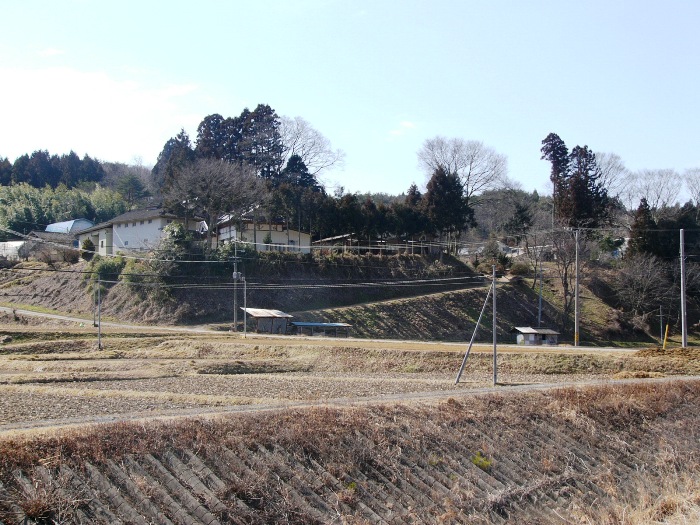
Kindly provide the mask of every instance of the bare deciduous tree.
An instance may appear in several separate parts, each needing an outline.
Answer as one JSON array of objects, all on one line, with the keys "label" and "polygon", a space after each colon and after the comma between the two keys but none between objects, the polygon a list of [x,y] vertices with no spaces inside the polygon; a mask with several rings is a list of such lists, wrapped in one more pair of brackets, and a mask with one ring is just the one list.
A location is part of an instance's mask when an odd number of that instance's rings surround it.
[{"label": "bare deciduous tree", "polygon": [[624,194],[630,182],[629,173],[621,157],[614,153],[604,152],[595,152],[596,160],[599,173],[599,181],[603,187],[607,189],[609,196],[614,198]]},{"label": "bare deciduous tree", "polygon": [[333,149],[329,140],[302,118],[298,116],[294,118],[283,116],[280,120],[280,126],[279,130],[284,148],[283,155],[286,163],[292,155],[298,155],[306,166],[310,173],[317,176],[326,170],[336,167],[343,167],[345,154],[341,149]]},{"label": "bare deciduous tree", "polygon": [[[560,223],[559,228],[554,230],[550,234],[550,239],[553,249],[555,266],[563,292],[563,303],[561,325],[562,332],[566,332],[574,304],[576,269],[576,241],[575,230],[565,227],[565,223]],[[579,270],[585,266],[590,252],[589,242],[586,238],[585,231],[580,231],[578,252],[579,258]]]},{"label": "bare deciduous tree", "polygon": [[659,219],[664,210],[675,205],[682,186],[682,178],[674,169],[664,169],[650,170],[646,169],[628,174],[629,182],[624,195],[623,202],[629,211],[637,208],[641,199],[646,198],[655,220]]},{"label": "bare deciduous tree", "polygon": [[648,328],[649,317],[655,314],[658,310],[659,305],[664,305],[673,293],[673,284],[668,277],[668,269],[664,263],[653,255],[643,254],[639,254],[628,257],[616,276],[615,283],[616,292],[622,306],[631,316],[636,325],[640,328]]},{"label": "bare deciduous tree", "polygon": [[[685,182],[688,190],[690,194],[691,198],[697,209],[697,213],[700,214],[700,168],[692,168],[686,170],[684,176]],[[696,221],[698,218],[696,215]]]},{"label": "bare deciduous tree", "polygon": [[438,169],[443,169],[448,173],[457,175],[462,183],[465,196],[470,204],[474,204],[474,197],[486,190],[494,189],[507,181],[507,158],[481,142],[471,140],[467,141],[457,138],[448,139],[444,137],[438,136],[431,139],[427,139],[418,153],[419,163],[429,176]]},{"label": "bare deciduous tree", "polygon": [[207,248],[211,248],[211,237],[221,216],[226,213],[241,214],[260,201],[264,193],[264,181],[256,176],[255,170],[248,165],[206,158],[196,160],[180,171],[170,187],[167,195],[169,202],[184,204],[186,208],[202,210],[208,223]]}]

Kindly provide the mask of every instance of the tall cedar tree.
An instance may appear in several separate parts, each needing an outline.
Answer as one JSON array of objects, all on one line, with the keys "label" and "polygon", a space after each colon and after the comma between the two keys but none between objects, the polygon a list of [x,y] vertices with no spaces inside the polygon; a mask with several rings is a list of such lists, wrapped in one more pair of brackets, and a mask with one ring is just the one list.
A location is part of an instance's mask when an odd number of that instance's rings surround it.
[{"label": "tall cedar tree", "polygon": [[611,204],[607,191],[602,182],[600,171],[597,166],[595,155],[587,146],[576,146],[569,154],[566,146],[557,134],[551,133],[542,141],[542,159],[548,160],[552,165],[550,176],[554,186],[553,191],[553,197],[555,208],[554,215],[570,227],[596,228],[609,222]]},{"label": "tall cedar tree", "polygon": [[462,186],[459,179],[456,175],[448,173],[442,168],[437,168],[427,185],[426,192],[424,196],[424,209],[427,217],[435,231],[441,233],[455,233],[474,225],[474,213],[464,198]]}]

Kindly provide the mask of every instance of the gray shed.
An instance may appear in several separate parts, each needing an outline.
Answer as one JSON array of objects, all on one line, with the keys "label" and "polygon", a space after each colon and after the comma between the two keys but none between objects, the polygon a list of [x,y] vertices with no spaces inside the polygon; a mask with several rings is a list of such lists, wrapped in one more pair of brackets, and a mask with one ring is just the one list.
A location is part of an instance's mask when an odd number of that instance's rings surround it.
[{"label": "gray shed", "polygon": [[516,334],[516,342],[520,345],[557,345],[559,332],[545,328],[519,327],[514,327],[510,332]]}]

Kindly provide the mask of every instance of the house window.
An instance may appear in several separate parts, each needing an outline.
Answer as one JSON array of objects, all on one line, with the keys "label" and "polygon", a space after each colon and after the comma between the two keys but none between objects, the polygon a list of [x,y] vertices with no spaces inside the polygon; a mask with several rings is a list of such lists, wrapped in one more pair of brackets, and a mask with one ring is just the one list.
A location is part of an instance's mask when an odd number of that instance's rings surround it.
[{"label": "house window", "polygon": [[144,221],[142,221],[144,220],[140,221],[140,225],[144,225]]},{"label": "house window", "polygon": [[102,240],[100,242],[100,247],[103,248],[104,248],[104,244],[105,242],[106,241]]},{"label": "house window", "polygon": [[133,228],[134,227],[136,226],[136,222],[134,221],[132,224]]},{"label": "house window", "polygon": [[166,222],[166,224],[170,224],[172,223],[172,219],[167,219]]},{"label": "house window", "polygon": [[151,224],[152,223],[152,219],[149,219],[148,222],[148,224]]},{"label": "house window", "polygon": [[129,224],[128,226],[128,223],[125,223],[124,226],[126,228],[128,228]]},{"label": "house window", "polygon": [[121,224],[117,224],[117,226],[116,224],[117,228],[121,228]]},{"label": "house window", "polygon": [[143,239],[143,243],[147,243],[148,241],[148,239]]},{"label": "house window", "polygon": [[128,246],[128,240],[124,242],[124,246]]}]

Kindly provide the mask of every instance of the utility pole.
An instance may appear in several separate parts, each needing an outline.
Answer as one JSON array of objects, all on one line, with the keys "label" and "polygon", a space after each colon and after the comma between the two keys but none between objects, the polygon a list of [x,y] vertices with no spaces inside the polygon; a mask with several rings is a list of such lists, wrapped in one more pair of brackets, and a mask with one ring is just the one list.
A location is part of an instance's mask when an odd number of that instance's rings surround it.
[{"label": "utility pole", "polygon": [[538,318],[538,328],[542,327],[541,326],[542,310],[543,283],[543,279],[542,262],[540,262],[540,286],[539,295]]},{"label": "utility pole", "polygon": [[240,276],[238,272],[237,242],[234,237],[234,270],[233,274],[234,288],[233,318],[233,331],[237,333],[237,286],[238,280]]},{"label": "utility pole", "polygon": [[495,263],[492,267],[492,276],[493,296],[492,300],[493,308],[493,386],[497,386],[497,318],[496,295],[496,266]]},{"label": "utility pole", "polygon": [[247,338],[247,283],[245,279],[245,277],[242,277],[244,288],[244,338]]},{"label": "utility pole", "polygon": [[238,264],[240,259],[237,255],[237,247],[238,243],[234,235],[234,256],[233,260],[234,266],[234,271],[232,275],[233,282],[234,286],[233,315],[233,331],[236,332],[238,331],[238,315],[237,311],[238,307],[238,297],[237,293],[238,285],[238,281],[241,280],[242,274],[238,270]]},{"label": "utility pole", "polygon": [[575,315],[574,338],[574,346],[579,347],[579,232],[578,228],[575,232],[575,244],[576,242],[575,251],[575,295],[574,299],[575,303]]},{"label": "utility pole", "polygon": [[682,347],[687,348],[687,326],[686,303],[686,294],[685,271],[685,258],[684,235],[684,229],[680,229],[680,247],[681,289],[681,310],[682,332]]},{"label": "utility pole", "polygon": [[98,349],[102,351],[101,330],[101,280],[98,274],[97,289],[97,293],[98,303],[97,308],[98,316],[97,320],[98,334]]}]

